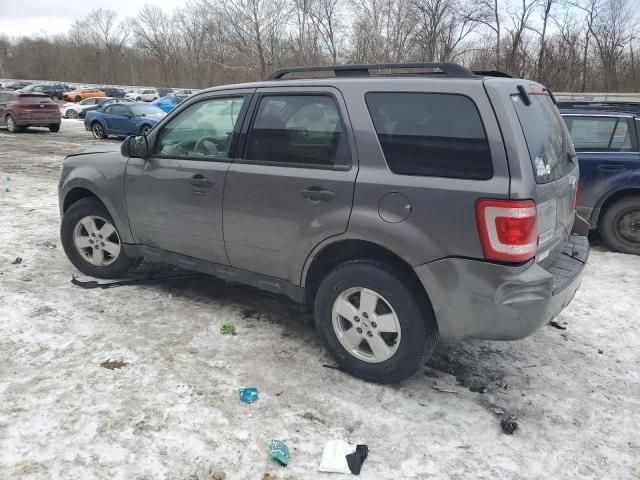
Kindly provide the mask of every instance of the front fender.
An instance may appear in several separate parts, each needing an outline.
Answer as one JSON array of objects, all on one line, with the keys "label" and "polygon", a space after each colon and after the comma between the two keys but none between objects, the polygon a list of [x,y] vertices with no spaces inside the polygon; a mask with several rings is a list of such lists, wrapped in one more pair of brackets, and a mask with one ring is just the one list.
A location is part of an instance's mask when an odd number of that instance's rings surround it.
[{"label": "front fender", "polygon": [[[67,197],[74,189],[79,188],[87,190],[96,196],[105,206],[112,217],[120,235],[123,243],[134,243],[129,225],[126,207],[124,187],[124,180],[126,161],[119,153],[103,153],[77,157],[71,157],[66,160],[59,192],[59,204],[61,215],[63,215],[64,203]],[[78,158],[83,158],[81,165],[70,165],[66,163],[78,163]],[[88,158],[96,162],[96,166],[85,163]],[[104,157],[112,157],[108,160],[100,162]],[[123,161],[116,161],[119,157]]]}]

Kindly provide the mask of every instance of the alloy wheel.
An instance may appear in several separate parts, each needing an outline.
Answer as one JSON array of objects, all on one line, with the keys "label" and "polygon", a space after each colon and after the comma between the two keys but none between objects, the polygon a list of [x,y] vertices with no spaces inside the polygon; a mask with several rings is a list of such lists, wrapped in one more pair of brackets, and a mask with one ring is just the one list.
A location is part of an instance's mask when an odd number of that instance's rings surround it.
[{"label": "alloy wheel", "polygon": [[76,225],[74,229],[73,236],[74,245],[82,258],[93,265],[100,266],[106,266],[111,264],[117,260],[121,251],[121,243],[117,232],[114,226],[109,221],[102,217],[98,216],[88,216],[81,219]]},{"label": "alloy wheel", "polygon": [[381,295],[370,289],[355,287],[346,290],[339,295],[334,303],[332,311],[332,323],[334,331],[340,343],[352,356],[369,363],[380,363],[390,359],[396,352],[401,342],[401,328],[398,316],[388,301]]}]

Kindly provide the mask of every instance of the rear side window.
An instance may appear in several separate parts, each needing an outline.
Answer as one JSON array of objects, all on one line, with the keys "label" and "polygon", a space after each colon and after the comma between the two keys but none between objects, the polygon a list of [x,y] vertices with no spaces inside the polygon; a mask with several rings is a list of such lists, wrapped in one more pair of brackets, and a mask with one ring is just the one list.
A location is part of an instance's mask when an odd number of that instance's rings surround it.
[{"label": "rear side window", "polygon": [[571,139],[560,113],[549,95],[529,94],[531,105],[525,105],[519,95],[512,95],[511,98],[524,134],[536,181],[540,184],[547,183],[557,180],[567,175],[573,170],[574,166],[571,159],[575,153]]},{"label": "rear side window", "polygon": [[351,163],[351,155],[346,132],[335,99],[328,95],[310,95],[300,95],[264,96],[261,100],[248,139],[246,159],[258,162],[295,166],[326,167],[348,167]]},{"label": "rear side window", "polygon": [[490,179],[493,175],[492,162],[488,142],[478,109],[472,100],[465,96],[456,94],[449,94],[396,92],[376,93],[367,93],[365,98],[378,138],[388,165],[392,172],[404,175],[428,176],[481,180]]},{"label": "rear side window", "polygon": [[566,116],[564,119],[572,138],[575,149],[579,152],[625,152],[633,149],[628,121],[626,118],[604,117],[591,117],[585,116],[581,117],[571,116]]}]

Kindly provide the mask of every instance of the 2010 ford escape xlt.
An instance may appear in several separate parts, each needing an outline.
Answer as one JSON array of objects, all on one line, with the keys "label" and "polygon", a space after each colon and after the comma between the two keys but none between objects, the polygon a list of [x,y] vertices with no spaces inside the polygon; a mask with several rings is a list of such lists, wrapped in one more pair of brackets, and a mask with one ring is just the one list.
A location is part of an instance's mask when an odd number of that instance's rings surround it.
[{"label": "2010 ford escape xlt", "polygon": [[524,338],[559,314],[578,290],[589,249],[586,237],[572,233],[579,174],[575,151],[551,93],[536,82],[472,71],[451,62],[420,64],[339,66],[280,70],[262,82],[212,88],[186,99],[146,136],[129,137],[118,150],[72,155],[65,160],[59,189],[62,243],[69,259],[82,273],[103,279],[123,276],[143,258],[165,262],[287,295],[313,311],[320,336],[341,367],[356,376],[380,383],[398,382],[414,373],[434,351],[437,338],[510,340]]}]

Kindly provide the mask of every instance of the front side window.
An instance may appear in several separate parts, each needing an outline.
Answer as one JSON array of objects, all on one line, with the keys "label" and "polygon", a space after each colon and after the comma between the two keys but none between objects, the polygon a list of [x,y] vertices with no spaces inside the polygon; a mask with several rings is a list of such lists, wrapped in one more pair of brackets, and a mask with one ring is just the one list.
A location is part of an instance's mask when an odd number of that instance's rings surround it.
[{"label": "front side window", "polygon": [[573,141],[576,151],[581,152],[603,152],[608,151],[619,152],[632,151],[632,145],[628,122],[626,118],[604,117],[582,117],[566,116],[564,119]]},{"label": "front side window", "polygon": [[334,98],[328,95],[276,95],[262,97],[256,116],[249,134],[246,159],[251,161],[297,166],[344,167],[351,164],[351,157],[347,135]]},{"label": "front side window", "polygon": [[493,175],[492,162],[487,137],[478,111],[473,101],[466,96],[454,94],[419,93],[403,92],[367,93],[365,98],[377,135],[387,163],[392,172],[403,175],[426,176],[469,179],[477,180],[490,179]]},{"label": "front side window", "polygon": [[245,101],[245,96],[236,96],[210,99],[193,104],[183,111],[169,122],[160,133],[156,149],[156,153],[162,156],[181,157],[198,157],[227,158],[238,116]]}]

